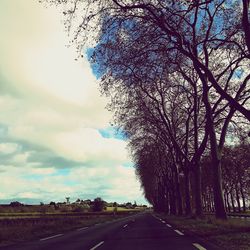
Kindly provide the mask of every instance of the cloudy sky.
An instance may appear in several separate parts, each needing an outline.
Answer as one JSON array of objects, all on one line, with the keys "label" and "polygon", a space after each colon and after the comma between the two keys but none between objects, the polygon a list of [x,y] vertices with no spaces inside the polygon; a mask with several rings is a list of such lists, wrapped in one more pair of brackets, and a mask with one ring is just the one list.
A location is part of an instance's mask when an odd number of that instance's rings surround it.
[{"label": "cloudy sky", "polygon": [[0,203],[5,203],[11,200],[17,200],[28,203],[34,203],[54,201],[63,201],[66,196],[70,196],[72,201],[78,198],[85,199],[100,196],[105,200],[122,202],[129,201],[145,202],[143,198],[139,183],[136,179],[133,168],[126,149],[126,142],[110,127],[111,115],[105,108],[107,100],[98,93],[98,83],[86,59],[75,61],[76,53],[73,47],[67,49],[68,39],[61,22],[62,17],[57,9],[53,8],[46,9],[35,0],[0,0],[0,28],[1,32],[0,47],[0,189]]}]

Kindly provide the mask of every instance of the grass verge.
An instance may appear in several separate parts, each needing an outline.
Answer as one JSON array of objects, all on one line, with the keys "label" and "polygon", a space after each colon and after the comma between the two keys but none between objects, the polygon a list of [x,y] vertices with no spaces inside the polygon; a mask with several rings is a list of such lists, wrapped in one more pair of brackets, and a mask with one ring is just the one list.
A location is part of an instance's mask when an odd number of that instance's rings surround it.
[{"label": "grass verge", "polygon": [[212,217],[207,217],[203,219],[196,219],[191,217],[187,217],[167,216],[162,214],[158,215],[163,219],[165,219],[168,223],[181,230],[187,235],[195,235],[219,247],[219,249],[234,250],[250,250],[250,220],[233,219],[229,219],[226,221],[218,220]]}]

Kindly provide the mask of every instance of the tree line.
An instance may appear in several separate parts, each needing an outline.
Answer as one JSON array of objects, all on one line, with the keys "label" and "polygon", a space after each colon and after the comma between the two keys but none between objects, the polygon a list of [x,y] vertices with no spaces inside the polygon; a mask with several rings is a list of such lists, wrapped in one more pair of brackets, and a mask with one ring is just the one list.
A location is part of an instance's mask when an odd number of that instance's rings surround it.
[{"label": "tree line", "polygon": [[78,0],[71,1],[63,0],[44,0],[47,2],[64,6],[65,24],[69,31],[73,31],[73,41],[79,45],[78,50],[82,53],[82,46],[94,38],[96,45],[88,54],[96,75],[101,78],[100,85],[101,91],[110,98],[109,109],[114,112],[114,124],[124,132],[128,140],[130,151],[146,198],[153,205],[155,210],[179,215],[195,213],[199,217],[206,211],[214,211],[217,218],[227,219],[227,211],[245,210],[249,203],[249,150],[248,128],[250,117],[249,103],[250,95],[249,83],[250,77],[249,67],[250,49],[249,0],[236,1],[222,0],[197,0],[193,1],[149,0],[122,1],[116,0],[97,0],[89,2]]}]

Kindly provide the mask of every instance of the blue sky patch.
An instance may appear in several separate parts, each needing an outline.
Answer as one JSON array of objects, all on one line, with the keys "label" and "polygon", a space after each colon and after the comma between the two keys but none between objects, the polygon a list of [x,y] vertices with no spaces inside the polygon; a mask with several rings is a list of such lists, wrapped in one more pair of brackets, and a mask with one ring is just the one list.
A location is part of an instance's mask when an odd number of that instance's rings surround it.
[{"label": "blue sky patch", "polygon": [[103,129],[99,129],[98,132],[103,136],[101,137],[108,138],[113,138],[121,140],[126,140],[126,136],[125,135],[122,131],[115,127],[110,127]]},{"label": "blue sky patch", "polygon": [[70,171],[71,170],[64,168],[66,169],[59,169],[56,171],[57,172],[51,175],[58,176],[65,176],[69,175]]},{"label": "blue sky patch", "polygon": [[134,166],[133,162],[128,162],[122,165],[127,168],[134,167]]}]

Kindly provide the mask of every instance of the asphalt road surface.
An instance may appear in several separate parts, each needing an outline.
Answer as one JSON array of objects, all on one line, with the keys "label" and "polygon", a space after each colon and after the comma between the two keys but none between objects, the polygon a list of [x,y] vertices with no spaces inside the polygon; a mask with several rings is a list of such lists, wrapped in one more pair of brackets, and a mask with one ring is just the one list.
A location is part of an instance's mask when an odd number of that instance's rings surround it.
[{"label": "asphalt road surface", "polygon": [[64,234],[52,235],[37,241],[4,247],[0,248],[2,250],[73,250],[134,250],[196,250],[198,249],[203,250],[207,249],[212,250],[213,248],[204,245],[204,243],[200,243],[197,239],[185,235],[180,231],[168,224],[164,221],[150,213],[143,213],[135,215],[115,221],[96,225],[88,228],[80,228],[74,231]]}]

